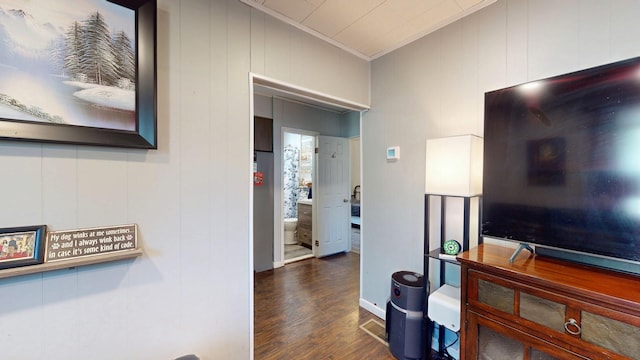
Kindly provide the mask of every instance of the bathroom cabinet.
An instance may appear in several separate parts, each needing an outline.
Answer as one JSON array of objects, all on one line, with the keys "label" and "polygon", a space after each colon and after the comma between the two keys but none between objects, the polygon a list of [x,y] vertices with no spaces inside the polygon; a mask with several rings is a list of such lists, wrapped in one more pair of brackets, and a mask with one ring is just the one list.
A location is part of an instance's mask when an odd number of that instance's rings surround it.
[{"label": "bathroom cabinet", "polygon": [[273,120],[271,119],[255,116],[254,119],[254,150],[257,151],[269,152],[273,152]]},{"label": "bathroom cabinet", "polygon": [[298,203],[298,214],[297,235],[298,241],[304,246],[311,248],[312,246],[312,205],[308,204]]},{"label": "bathroom cabinet", "polygon": [[464,359],[640,359],[640,291],[640,277],[581,265],[564,261],[536,256],[523,252],[510,264],[509,259],[514,249],[485,244],[457,256],[462,266],[462,311],[461,352]]}]

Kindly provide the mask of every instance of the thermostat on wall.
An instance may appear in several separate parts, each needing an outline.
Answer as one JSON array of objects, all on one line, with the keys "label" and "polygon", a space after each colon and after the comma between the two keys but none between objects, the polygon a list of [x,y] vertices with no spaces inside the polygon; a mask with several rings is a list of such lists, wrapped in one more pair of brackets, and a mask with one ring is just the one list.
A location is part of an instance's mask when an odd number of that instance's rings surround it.
[{"label": "thermostat on wall", "polygon": [[387,149],[387,153],[386,157],[388,161],[394,161],[399,159],[400,157],[400,150],[399,146],[395,146],[393,147],[388,147]]}]

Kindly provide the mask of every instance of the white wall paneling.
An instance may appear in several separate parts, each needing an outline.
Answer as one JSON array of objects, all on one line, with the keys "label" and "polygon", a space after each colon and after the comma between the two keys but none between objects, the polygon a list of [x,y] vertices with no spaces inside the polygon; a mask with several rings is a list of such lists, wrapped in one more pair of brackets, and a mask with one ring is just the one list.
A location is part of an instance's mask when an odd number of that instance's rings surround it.
[{"label": "white wall paneling", "polygon": [[[144,255],[135,259],[0,280],[1,319],[0,342],[5,358],[26,359],[169,359],[193,352],[203,359],[252,359],[252,278],[250,219],[251,182],[250,91],[248,76],[251,71],[359,103],[369,103],[369,63],[339,50],[329,49],[319,40],[303,36],[298,30],[282,24],[234,0],[158,0],[158,149],[153,151],[0,141],[0,165],[3,169],[0,192],[6,206],[0,207],[0,227],[45,224],[56,230],[131,223],[137,223]],[[310,64],[322,64],[323,80],[304,68],[311,59],[295,53],[303,47],[315,57]]]}]

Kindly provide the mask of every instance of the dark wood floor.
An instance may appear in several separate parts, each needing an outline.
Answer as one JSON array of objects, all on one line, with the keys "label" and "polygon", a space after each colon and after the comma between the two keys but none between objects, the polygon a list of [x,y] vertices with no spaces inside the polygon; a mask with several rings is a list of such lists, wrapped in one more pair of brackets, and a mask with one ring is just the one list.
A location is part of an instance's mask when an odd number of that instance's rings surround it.
[{"label": "dark wood floor", "polygon": [[395,360],[386,346],[358,327],[371,318],[382,321],[364,309],[359,308],[359,255],[351,252],[320,259],[311,259],[289,264],[284,267],[256,274],[255,279],[255,360],[288,359],[304,360],[333,359],[347,360],[352,359]]}]

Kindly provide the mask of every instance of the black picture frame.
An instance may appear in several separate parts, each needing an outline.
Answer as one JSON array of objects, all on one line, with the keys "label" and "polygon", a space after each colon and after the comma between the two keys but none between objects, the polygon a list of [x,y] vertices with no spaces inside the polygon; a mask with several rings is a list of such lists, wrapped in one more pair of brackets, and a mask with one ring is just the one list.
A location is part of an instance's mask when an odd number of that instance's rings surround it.
[{"label": "black picture frame", "polygon": [[156,33],[157,25],[157,0],[107,0],[110,2],[131,9],[135,11],[136,47],[136,127],[134,131],[77,126],[14,120],[0,118],[0,140],[15,140],[51,143],[60,143],[128,148],[157,149],[157,92],[156,51],[157,37]]},{"label": "black picture frame", "polygon": [[46,225],[30,226],[6,228],[0,229],[0,269],[5,269],[40,264],[44,263],[44,241],[46,233]]}]

